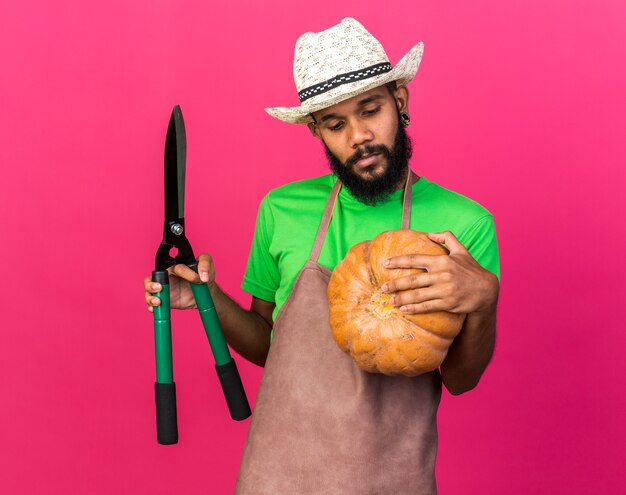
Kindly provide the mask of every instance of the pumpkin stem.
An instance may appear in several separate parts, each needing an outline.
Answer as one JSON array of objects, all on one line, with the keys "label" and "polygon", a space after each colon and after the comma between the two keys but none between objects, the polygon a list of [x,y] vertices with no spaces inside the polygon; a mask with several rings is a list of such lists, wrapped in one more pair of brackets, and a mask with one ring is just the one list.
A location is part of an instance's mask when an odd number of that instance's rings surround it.
[{"label": "pumpkin stem", "polygon": [[386,319],[392,316],[394,312],[395,308],[390,304],[391,295],[383,292],[379,287],[372,295],[368,305],[368,309],[373,313],[380,319]]}]

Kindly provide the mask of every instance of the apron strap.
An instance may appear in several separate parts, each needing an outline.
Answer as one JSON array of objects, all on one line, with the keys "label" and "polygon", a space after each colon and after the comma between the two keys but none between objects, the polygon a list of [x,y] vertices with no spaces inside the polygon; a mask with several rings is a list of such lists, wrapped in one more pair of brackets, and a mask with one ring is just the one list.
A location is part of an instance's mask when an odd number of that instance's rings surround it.
[{"label": "apron strap", "polygon": [[318,230],[314,244],[309,259],[310,261],[317,262],[321,250],[334,208],[338,194],[342,185],[341,181],[337,179],[329,195],[325,209]]},{"label": "apron strap", "polygon": [[409,229],[410,227],[411,204],[412,200],[412,183],[413,173],[409,167],[409,172],[408,172],[404,191],[403,202],[402,225],[402,229]]}]

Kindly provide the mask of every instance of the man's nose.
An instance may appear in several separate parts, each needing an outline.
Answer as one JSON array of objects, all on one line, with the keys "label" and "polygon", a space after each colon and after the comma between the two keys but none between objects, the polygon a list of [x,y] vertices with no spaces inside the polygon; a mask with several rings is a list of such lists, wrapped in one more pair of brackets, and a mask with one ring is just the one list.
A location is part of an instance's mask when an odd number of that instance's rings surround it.
[{"label": "man's nose", "polygon": [[374,139],[374,135],[366,124],[367,123],[357,121],[350,124],[350,146],[355,149],[364,144],[370,142]]}]

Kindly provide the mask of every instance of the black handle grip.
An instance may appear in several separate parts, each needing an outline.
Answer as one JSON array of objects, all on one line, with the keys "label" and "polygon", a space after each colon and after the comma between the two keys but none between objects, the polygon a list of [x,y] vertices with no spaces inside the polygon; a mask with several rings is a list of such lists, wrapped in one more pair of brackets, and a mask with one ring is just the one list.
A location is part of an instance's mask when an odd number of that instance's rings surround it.
[{"label": "black handle grip", "polygon": [[167,445],[176,444],[178,440],[176,398],[175,383],[163,383],[155,382],[156,415],[157,423],[157,439],[159,444]]},{"label": "black handle grip", "polygon": [[239,421],[248,418],[251,414],[250,408],[243,385],[240,378],[235,361],[231,360],[230,362],[223,365],[216,365],[216,369],[226,400],[232,419]]}]

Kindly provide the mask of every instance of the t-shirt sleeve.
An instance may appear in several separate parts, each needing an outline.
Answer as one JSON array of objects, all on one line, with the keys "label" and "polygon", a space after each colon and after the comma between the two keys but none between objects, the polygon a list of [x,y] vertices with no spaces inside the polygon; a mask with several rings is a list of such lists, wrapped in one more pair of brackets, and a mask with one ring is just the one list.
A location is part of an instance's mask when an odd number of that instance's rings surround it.
[{"label": "t-shirt sleeve", "polygon": [[275,302],[275,294],[279,286],[280,278],[277,264],[270,252],[270,246],[275,226],[269,195],[268,193],[262,200],[259,207],[252,245],[241,288],[255,297],[271,302]]},{"label": "t-shirt sleeve", "polygon": [[493,216],[489,214],[482,217],[459,235],[458,239],[464,245],[475,260],[484,268],[495,274],[500,281],[500,266],[499,253]]}]

